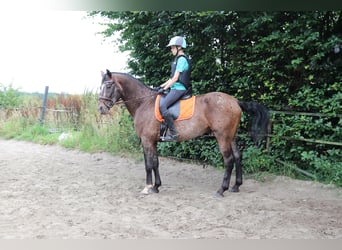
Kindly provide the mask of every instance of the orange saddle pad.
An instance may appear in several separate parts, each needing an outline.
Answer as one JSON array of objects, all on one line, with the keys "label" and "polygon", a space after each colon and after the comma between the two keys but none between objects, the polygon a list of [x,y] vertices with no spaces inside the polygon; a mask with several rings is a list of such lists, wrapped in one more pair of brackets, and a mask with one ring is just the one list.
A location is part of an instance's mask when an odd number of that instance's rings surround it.
[{"label": "orange saddle pad", "polygon": [[[180,100],[180,110],[178,118],[177,117],[176,121],[182,120],[189,119],[193,116],[195,104],[195,96],[191,96],[193,97],[184,100]],[[157,120],[161,122],[164,121],[164,120],[161,115],[159,107],[160,103],[160,95],[158,95],[155,102],[155,116]]]}]

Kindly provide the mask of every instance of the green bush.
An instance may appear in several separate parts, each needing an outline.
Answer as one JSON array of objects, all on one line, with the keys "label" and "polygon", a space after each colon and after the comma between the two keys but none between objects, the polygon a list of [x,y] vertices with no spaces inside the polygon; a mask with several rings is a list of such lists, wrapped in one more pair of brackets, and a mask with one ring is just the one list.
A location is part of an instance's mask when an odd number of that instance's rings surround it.
[{"label": "green bush", "polygon": [[220,158],[220,152],[218,148],[216,140],[210,139],[205,140],[200,138],[180,143],[176,142],[170,143],[159,143],[158,148],[160,155],[165,156],[169,156],[180,159],[188,159],[198,161],[218,167],[222,167],[223,164]]},{"label": "green bush", "polygon": [[[338,186],[342,187],[342,155],[341,150],[336,149],[328,150],[323,154],[320,154],[316,151],[302,151],[301,156],[302,161],[310,166],[314,175],[315,175],[317,180],[325,183],[334,184]],[[336,159],[336,161],[331,161],[331,159]]]},{"label": "green bush", "polygon": [[18,107],[21,105],[22,101],[20,98],[20,95],[18,90],[13,88],[11,84],[9,86],[5,86],[0,83],[0,108],[11,108]]}]

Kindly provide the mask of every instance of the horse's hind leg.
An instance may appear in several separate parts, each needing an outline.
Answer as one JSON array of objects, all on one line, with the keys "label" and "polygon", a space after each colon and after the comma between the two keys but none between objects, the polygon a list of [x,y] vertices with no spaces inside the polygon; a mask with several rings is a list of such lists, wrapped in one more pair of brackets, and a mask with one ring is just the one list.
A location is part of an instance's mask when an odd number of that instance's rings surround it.
[{"label": "horse's hind leg", "polygon": [[233,192],[239,192],[239,186],[242,185],[242,168],[241,159],[242,161],[241,153],[238,147],[237,146],[235,141],[232,141],[231,146],[235,164],[236,173],[236,177],[235,184],[231,189],[230,191]]},{"label": "horse's hind leg", "polygon": [[221,155],[222,153],[225,169],[225,171],[223,181],[221,186],[217,193],[218,196],[222,196],[225,191],[229,189],[230,182],[232,171],[234,167],[234,163],[235,163],[236,169],[236,177],[235,184],[230,191],[233,192],[237,192],[239,191],[239,187],[242,183],[242,171],[241,158],[241,154],[236,144],[235,139],[230,140],[226,139],[227,140],[218,140],[218,142],[220,147]]},{"label": "horse's hind leg", "polygon": [[218,196],[223,197],[223,193],[227,190],[229,189],[230,180],[231,178],[231,174],[233,169],[234,157],[232,153],[231,154],[231,149],[228,149],[230,150],[223,153],[222,152],[225,169],[225,171],[223,181],[221,186],[217,193]]}]

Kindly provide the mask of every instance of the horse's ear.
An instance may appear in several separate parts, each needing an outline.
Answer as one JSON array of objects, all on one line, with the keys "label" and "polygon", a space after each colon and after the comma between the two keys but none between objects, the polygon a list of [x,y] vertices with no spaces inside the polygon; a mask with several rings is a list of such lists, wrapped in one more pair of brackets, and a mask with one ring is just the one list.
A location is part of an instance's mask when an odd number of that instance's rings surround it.
[{"label": "horse's ear", "polygon": [[103,77],[105,73],[101,70],[101,77]]},{"label": "horse's ear", "polygon": [[112,78],[112,73],[107,69],[106,68],[106,72],[109,77]]}]

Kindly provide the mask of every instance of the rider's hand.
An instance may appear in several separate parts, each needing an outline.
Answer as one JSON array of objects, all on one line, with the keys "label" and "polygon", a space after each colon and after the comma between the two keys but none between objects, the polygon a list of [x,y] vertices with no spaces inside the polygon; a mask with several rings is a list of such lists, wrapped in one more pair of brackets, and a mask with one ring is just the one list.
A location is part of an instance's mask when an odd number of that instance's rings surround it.
[{"label": "rider's hand", "polygon": [[160,87],[157,91],[158,94],[163,94],[165,90],[163,89],[165,88]]}]

